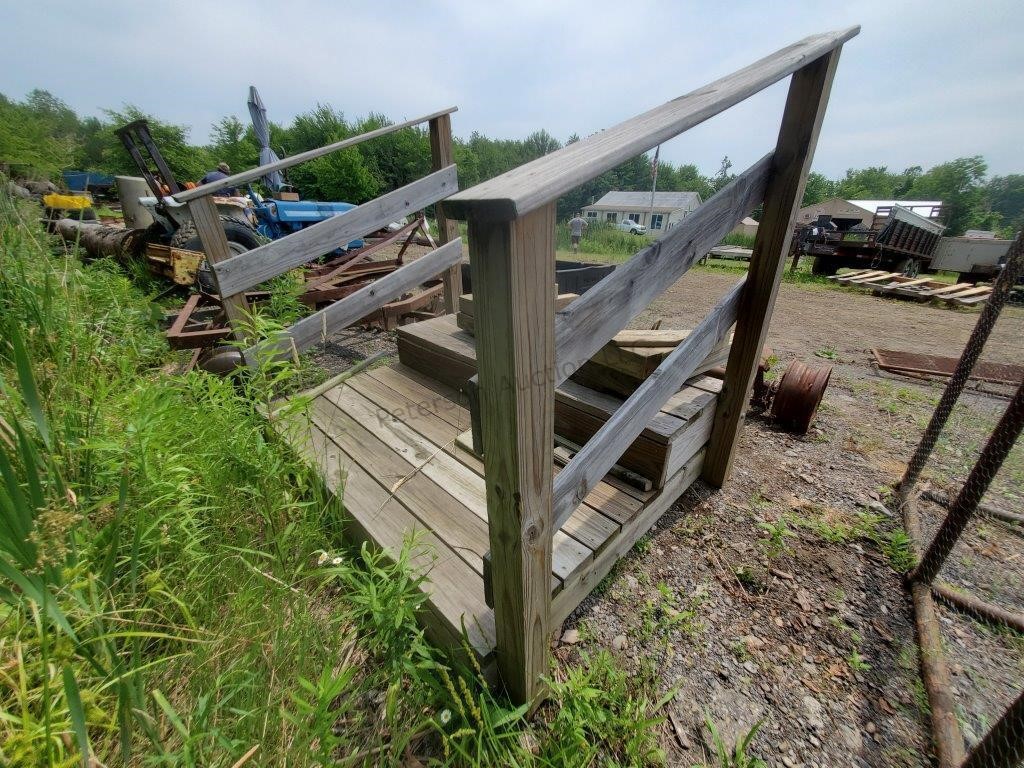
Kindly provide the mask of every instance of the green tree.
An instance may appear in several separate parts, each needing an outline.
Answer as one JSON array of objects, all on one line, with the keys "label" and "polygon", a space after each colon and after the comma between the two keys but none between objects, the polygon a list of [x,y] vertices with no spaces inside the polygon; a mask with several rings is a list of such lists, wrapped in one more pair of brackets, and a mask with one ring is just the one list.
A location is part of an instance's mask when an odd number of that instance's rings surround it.
[{"label": "green tree", "polygon": [[[430,172],[430,149],[427,131],[419,128],[408,128],[370,140],[357,146],[365,166],[374,178],[380,190],[390,190],[406,185]],[[373,113],[353,126],[353,133],[362,134],[394,123],[382,114]]]},{"label": "green tree", "polygon": [[189,131],[187,127],[164,122],[132,105],[126,105],[122,111],[105,110],[110,121],[103,133],[102,170],[115,174],[138,175],[140,171],[115,134],[114,130],[136,120],[146,119],[154,142],[179,184],[189,181],[196,181],[217,164],[208,149],[191,145],[188,140]]},{"label": "green tree", "polygon": [[992,211],[1000,215],[1001,219],[1001,227],[1000,232],[1003,237],[1012,238],[1016,233],[1024,228],[1024,174],[1011,174],[1006,176],[997,176],[991,179],[986,186],[987,197]]},{"label": "green tree", "polygon": [[329,201],[341,201],[359,204],[375,197],[379,191],[379,185],[371,172],[366,167],[357,148],[351,147],[321,157],[295,167],[291,169],[291,179],[305,198]]},{"label": "green tree", "polygon": [[41,112],[27,103],[14,102],[0,94],[0,164],[7,165],[14,174],[35,177],[53,177],[72,162],[76,146],[75,139],[59,130],[53,115]]},{"label": "green tree", "polygon": [[813,205],[836,196],[836,183],[826,177],[820,173],[811,171],[808,175],[802,200],[801,207]]},{"label": "green tree", "polygon": [[219,162],[226,162],[234,173],[257,166],[259,161],[259,147],[251,128],[246,126],[236,116],[226,116],[213,125],[211,130],[213,142],[209,149],[209,154]]},{"label": "green tree", "polygon": [[993,229],[999,225],[999,215],[989,208],[984,182],[987,166],[982,156],[972,156],[947,162],[934,167],[916,178],[908,193],[912,198],[941,200],[946,208],[947,235],[960,235],[968,228]]}]

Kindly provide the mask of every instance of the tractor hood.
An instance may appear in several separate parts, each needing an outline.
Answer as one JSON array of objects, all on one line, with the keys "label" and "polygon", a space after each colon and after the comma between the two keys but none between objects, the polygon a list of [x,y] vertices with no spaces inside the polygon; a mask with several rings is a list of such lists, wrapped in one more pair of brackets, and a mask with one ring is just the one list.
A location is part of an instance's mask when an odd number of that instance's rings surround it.
[{"label": "tractor hood", "polygon": [[352,204],[343,202],[291,201],[274,200],[268,202],[277,208],[277,217],[281,222],[298,223],[318,222],[346,212],[356,207]]}]

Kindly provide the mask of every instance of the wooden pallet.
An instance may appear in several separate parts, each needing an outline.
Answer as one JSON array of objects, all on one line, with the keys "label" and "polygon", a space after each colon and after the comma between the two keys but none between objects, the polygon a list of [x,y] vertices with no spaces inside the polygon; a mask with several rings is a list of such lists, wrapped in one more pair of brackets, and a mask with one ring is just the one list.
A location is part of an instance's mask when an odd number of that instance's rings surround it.
[{"label": "wooden pallet", "polygon": [[901,274],[882,270],[861,269],[832,276],[828,278],[844,285],[862,286],[870,288],[875,295],[883,295],[914,299],[922,302],[929,301],[944,302],[951,305],[972,306],[986,301],[992,292],[992,286],[967,283],[950,284],[925,277],[912,278]]}]

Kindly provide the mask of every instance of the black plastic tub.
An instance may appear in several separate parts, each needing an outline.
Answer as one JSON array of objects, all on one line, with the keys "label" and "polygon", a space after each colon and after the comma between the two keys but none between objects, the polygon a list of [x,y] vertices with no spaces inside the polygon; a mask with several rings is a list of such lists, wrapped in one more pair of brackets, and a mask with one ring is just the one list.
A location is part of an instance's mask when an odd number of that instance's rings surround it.
[{"label": "black plastic tub", "polygon": [[[556,279],[559,294],[570,293],[583,294],[615,269],[615,265],[585,262],[558,260],[556,264]],[[464,262],[462,268],[462,287],[463,293],[472,293],[470,264]]]}]

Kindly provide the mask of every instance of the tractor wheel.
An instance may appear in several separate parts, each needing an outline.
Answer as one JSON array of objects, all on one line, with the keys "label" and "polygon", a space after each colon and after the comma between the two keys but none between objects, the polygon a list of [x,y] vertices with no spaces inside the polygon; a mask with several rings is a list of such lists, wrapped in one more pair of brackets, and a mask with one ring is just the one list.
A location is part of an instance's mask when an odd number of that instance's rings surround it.
[{"label": "tractor wheel", "polygon": [[[220,216],[221,221],[232,255],[237,255],[256,248],[268,241],[260,235],[250,226],[230,217]],[[191,220],[177,230],[169,243],[171,247],[197,251],[203,251],[202,243],[194,224]],[[197,281],[202,289],[209,293],[216,293],[216,285],[210,268],[205,259],[200,265],[197,275]]]},{"label": "tractor wheel", "polygon": [[819,256],[814,258],[812,265],[812,274],[822,276],[831,276],[837,273],[840,265],[834,260]]},{"label": "tractor wheel", "polygon": [[894,270],[908,277],[914,278],[918,276],[921,265],[919,259],[907,258],[898,262],[895,266]]}]

